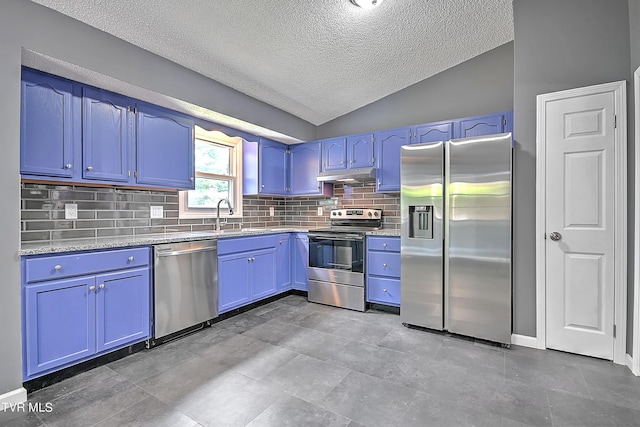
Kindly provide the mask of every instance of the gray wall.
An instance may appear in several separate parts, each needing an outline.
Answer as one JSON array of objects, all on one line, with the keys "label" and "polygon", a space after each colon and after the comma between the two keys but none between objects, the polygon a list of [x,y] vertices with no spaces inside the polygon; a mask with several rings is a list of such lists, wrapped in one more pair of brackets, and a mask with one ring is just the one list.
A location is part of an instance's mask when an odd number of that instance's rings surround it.
[{"label": "gray wall", "polygon": [[514,203],[515,208],[514,227],[514,329],[517,334],[536,336],[535,294],[535,200],[536,96],[543,93],[620,80],[628,80],[630,76],[629,7],[628,0],[540,0],[533,2],[529,0],[514,0],[514,132],[516,147],[514,168],[515,174]]},{"label": "gray wall", "polygon": [[373,103],[319,126],[318,131],[318,138],[324,138],[432,122],[443,120],[513,110],[513,42],[510,42],[436,75],[406,88]]},{"label": "gray wall", "polygon": [[314,126],[287,113],[251,98],[155,55],[35,3],[22,0],[3,0],[0,9],[0,89],[3,98],[0,104],[0,142],[2,149],[0,160],[0,186],[4,207],[0,214],[3,243],[0,247],[0,269],[4,277],[0,284],[0,349],[0,395],[21,387],[20,290],[20,275],[19,260],[16,254],[20,241],[19,121],[21,48],[26,48],[132,84],[305,140],[314,139],[316,131]]}]

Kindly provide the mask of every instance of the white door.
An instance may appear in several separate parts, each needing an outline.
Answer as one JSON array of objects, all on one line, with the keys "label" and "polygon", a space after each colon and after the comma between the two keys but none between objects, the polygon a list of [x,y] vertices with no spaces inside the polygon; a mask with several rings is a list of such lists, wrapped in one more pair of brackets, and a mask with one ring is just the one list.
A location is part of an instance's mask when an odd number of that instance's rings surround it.
[{"label": "white door", "polygon": [[612,360],[614,353],[614,264],[615,142],[615,95],[613,90],[579,96],[568,96],[547,103],[545,116],[546,166],[546,275],[546,344],[549,348]]}]

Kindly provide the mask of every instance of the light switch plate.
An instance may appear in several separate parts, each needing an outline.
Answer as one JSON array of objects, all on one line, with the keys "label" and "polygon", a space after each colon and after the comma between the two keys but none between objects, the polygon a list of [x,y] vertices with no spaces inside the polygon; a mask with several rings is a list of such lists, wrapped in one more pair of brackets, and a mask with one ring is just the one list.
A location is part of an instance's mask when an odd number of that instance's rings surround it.
[{"label": "light switch plate", "polygon": [[65,219],[77,219],[78,215],[78,211],[77,204],[65,204]]},{"label": "light switch plate", "polygon": [[150,206],[150,218],[163,218],[163,206]]},{"label": "light switch plate", "polygon": [[275,212],[274,207],[270,207],[269,210],[269,212],[270,216],[274,216],[275,214]]},{"label": "light switch plate", "polygon": [[317,208],[317,216],[322,216],[323,214],[323,207],[321,206]]}]

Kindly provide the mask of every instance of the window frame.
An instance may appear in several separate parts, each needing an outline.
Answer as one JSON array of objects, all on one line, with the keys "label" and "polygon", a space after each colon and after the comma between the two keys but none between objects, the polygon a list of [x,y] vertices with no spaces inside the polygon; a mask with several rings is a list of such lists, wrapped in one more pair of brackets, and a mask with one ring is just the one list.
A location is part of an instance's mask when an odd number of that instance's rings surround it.
[{"label": "window frame", "polygon": [[[229,211],[228,207],[225,203],[220,206],[220,218],[241,218],[243,210],[242,154],[242,146],[243,141],[241,137],[230,137],[219,131],[208,131],[198,126],[195,126],[195,133],[194,144],[199,141],[230,147],[230,175],[221,175],[195,170],[195,181],[199,178],[219,179],[224,180],[230,179],[232,187],[233,200],[233,215],[229,215]],[[217,215],[217,208],[188,208],[188,195],[191,190],[179,191],[179,219],[215,218]]]}]

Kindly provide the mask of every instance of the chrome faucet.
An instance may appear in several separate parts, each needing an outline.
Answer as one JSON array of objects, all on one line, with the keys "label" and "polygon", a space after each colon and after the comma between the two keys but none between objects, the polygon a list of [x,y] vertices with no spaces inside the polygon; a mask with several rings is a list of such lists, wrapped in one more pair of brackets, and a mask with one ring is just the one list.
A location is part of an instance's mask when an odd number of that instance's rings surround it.
[{"label": "chrome faucet", "polygon": [[[229,215],[233,215],[233,210],[232,206],[230,202],[227,198],[224,198],[219,200],[217,204],[216,225],[216,231],[220,231],[221,227],[220,218],[220,203],[224,201],[228,205],[229,211]],[[227,224],[226,218],[222,224]]]}]

